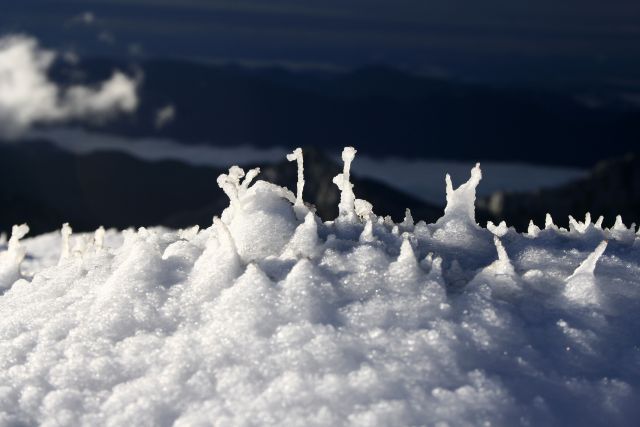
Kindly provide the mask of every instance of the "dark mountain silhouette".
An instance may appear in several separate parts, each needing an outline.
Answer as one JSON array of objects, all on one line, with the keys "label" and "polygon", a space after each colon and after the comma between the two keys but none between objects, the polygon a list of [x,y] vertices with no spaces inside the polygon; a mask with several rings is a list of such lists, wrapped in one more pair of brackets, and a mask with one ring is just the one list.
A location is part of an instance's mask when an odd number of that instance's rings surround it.
[{"label": "dark mountain silhouette", "polygon": [[[120,228],[155,225],[177,228],[198,224],[204,227],[209,226],[214,215],[219,215],[228,204],[227,198],[216,184],[216,178],[223,170],[207,167],[197,167],[174,161],[146,162],[118,152],[97,152],[85,155],[76,155],[56,148],[44,140],[17,144],[0,143],[0,231],[8,231],[13,224],[28,222],[34,234],[58,229],[63,222],[70,222],[77,231],[93,230],[100,225]],[[580,219],[589,211],[594,218],[605,215],[605,225],[611,225],[619,213],[627,223],[640,223],[640,161],[637,155],[629,155],[600,163],[588,177],[556,188],[549,188],[527,193],[497,193],[477,201],[476,217],[479,222],[507,220],[507,224],[524,232],[530,219],[542,227],[547,211],[552,214],[557,225],[567,226],[568,214]],[[352,177],[357,197],[370,201],[378,215],[390,215],[397,221],[402,220],[406,208],[410,208],[415,219],[433,222],[442,215],[443,209],[425,203],[376,181]],[[321,218],[328,220],[336,217],[339,192],[331,180],[340,171],[340,166],[317,149],[307,148],[305,152],[305,201],[315,205]],[[294,163],[285,161],[272,165],[263,165],[259,178],[295,189],[297,168]]]},{"label": "dark mountain silhouette", "polygon": [[[305,184],[304,199],[315,205],[318,213],[323,219],[334,219],[338,214],[338,205],[340,193],[336,185],[332,181],[335,176],[342,172],[342,167],[327,157],[322,151],[308,146],[304,151]],[[405,210],[409,208],[416,220],[425,220],[432,222],[438,219],[443,213],[443,208],[430,205],[423,202],[377,181],[365,178],[360,178],[356,175],[352,180],[355,186],[354,190],[357,197],[368,201],[373,204],[375,214],[390,215],[396,221],[402,220],[405,214]],[[295,190],[297,179],[297,168],[287,161],[262,168],[261,175],[266,180]]]},{"label": "dark mountain silhouette", "polygon": [[[347,145],[355,146],[369,155],[435,158],[467,160],[513,160],[545,164],[592,166],[603,157],[603,151],[588,147],[606,147],[606,157],[612,157],[634,151],[640,136],[640,109],[630,104],[609,99],[596,109],[587,107],[575,94],[540,90],[489,87],[423,77],[384,67],[369,67],[346,73],[292,72],[279,69],[248,69],[236,66],[217,66],[170,60],[150,60],[139,65],[145,76],[140,94],[141,106],[136,114],[105,125],[94,125],[96,129],[134,136],[160,136],[174,138],[185,143],[206,142],[216,145],[250,144],[259,147],[282,146],[292,148],[302,145],[338,150]],[[95,59],[81,64],[86,81],[97,81],[108,76],[115,67],[128,68],[127,64]],[[155,128],[155,112],[169,104],[175,105],[177,119],[160,130]],[[57,81],[70,83],[78,73],[61,64],[52,74]]]},{"label": "dark mountain silhouette", "polygon": [[[601,159],[635,151],[640,137],[640,109],[611,99],[597,109],[587,108],[571,93],[495,88],[422,77],[387,68],[371,67],[345,73],[293,72],[280,69],[251,69],[234,66],[217,66],[180,61],[157,60],[141,63],[145,78],[140,92],[141,106],[135,115],[104,124],[83,124],[91,129],[132,136],[156,136],[173,138],[185,144],[205,142],[221,146],[251,143],[257,147],[307,147],[305,200],[315,204],[324,220],[335,217],[338,193],[331,180],[340,168],[321,153],[352,145],[368,155],[477,160],[515,160],[545,164],[592,165]],[[228,204],[215,182],[220,170],[168,161],[149,163],[117,152],[100,152],[87,155],[73,155],[43,141],[0,145],[0,229],[7,230],[12,224],[27,221],[35,233],[56,229],[67,220],[78,230],[90,230],[99,225],[119,227],[155,225],[182,227],[194,224],[209,225],[212,217]],[[599,167],[589,179],[559,188],[526,194],[506,194],[479,201],[478,220],[505,219],[522,230],[531,218],[541,224],[548,210],[562,223],[569,213],[579,218],[587,211],[610,218],[621,212],[626,221],[639,220],[637,160],[617,160]],[[442,211],[377,182],[355,177],[357,195],[372,202],[377,213],[401,220],[406,206],[412,209],[415,219],[436,220]],[[99,59],[82,62],[83,77],[78,77],[78,70],[60,63],[52,72],[52,78],[61,83],[96,82],[108,77],[114,68],[128,69],[128,64]],[[263,178],[295,189],[295,165],[284,162],[263,168]],[[160,130],[155,127],[155,113],[169,103],[177,108],[177,119]]]},{"label": "dark mountain silhouette", "polygon": [[[207,167],[196,167],[174,161],[146,162],[124,154],[115,152],[97,152],[85,155],[76,155],[58,149],[44,141],[15,144],[0,143],[0,230],[9,231],[12,224],[28,222],[34,235],[57,229],[64,222],[69,222],[78,231],[92,230],[101,225],[120,228],[156,225],[163,225],[176,228],[193,225],[210,226],[213,215],[219,215],[228,204],[228,199],[216,184],[217,175],[225,171]],[[412,209],[416,218],[433,221],[441,215],[442,209],[427,204],[372,180],[360,179],[356,175],[353,179],[357,196],[370,200],[379,214],[392,216],[401,221],[406,207]],[[323,219],[333,219],[337,213],[338,188],[330,181],[340,169],[337,164],[318,152],[309,149],[307,161],[305,200],[315,205]],[[296,166],[288,161],[265,167],[261,177],[295,190]]]},{"label": "dark mountain silhouette", "polygon": [[601,215],[605,217],[604,226],[612,226],[617,215],[621,215],[627,226],[634,222],[640,225],[640,158],[636,155],[628,155],[623,157],[600,162],[586,178],[556,188],[544,189],[529,193],[496,193],[479,201],[478,205],[500,220],[506,220],[508,225],[512,225],[521,230],[526,230],[530,218],[539,226],[543,226],[546,213],[551,213],[556,224],[566,226],[568,222],[568,214],[581,221],[589,211],[594,221]]}]

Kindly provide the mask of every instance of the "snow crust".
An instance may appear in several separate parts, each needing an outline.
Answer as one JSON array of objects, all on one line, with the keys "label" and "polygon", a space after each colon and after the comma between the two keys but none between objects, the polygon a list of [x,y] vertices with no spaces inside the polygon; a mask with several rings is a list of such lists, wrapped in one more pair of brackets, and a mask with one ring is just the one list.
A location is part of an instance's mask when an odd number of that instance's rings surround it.
[{"label": "snow crust", "polygon": [[482,176],[479,165],[472,170],[470,180],[455,189],[450,178],[446,180],[447,209],[436,224],[415,223],[409,211],[401,224],[375,215],[373,206],[356,197],[348,172],[356,150],[344,150],[345,171],[334,180],[341,187],[340,217],[324,224],[303,201],[302,157],[292,153],[301,171],[297,193],[256,179],[259,171],[233,167],[217,181],[230,198],[230,206],[205,229],[170,230],[161,228],[117,231],[100,229],[94,234],[74,234],[67,224],[60,232],[23,240],[27,228],[18,226],[0,254],[0,425],[205,425],[228,426],[279,425],[293,426],[524,425],[634,425],[640,413],[640,241],[634,227],[626,228],[621,219],[610,229],[603,229],[600,222],[572,220],[569,231],[556,227],[550,217],[542,230],[533,223],[524,235],[503,223],[481,228],[474,220],[475,192]]}]

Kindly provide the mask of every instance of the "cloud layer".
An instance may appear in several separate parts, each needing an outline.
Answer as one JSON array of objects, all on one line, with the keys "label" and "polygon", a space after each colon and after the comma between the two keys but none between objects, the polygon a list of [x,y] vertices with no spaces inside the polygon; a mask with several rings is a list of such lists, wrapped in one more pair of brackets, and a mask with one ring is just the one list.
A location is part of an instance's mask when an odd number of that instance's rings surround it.
[{"label": "cloud layer", "polygon": [[0,37],[0,137],[9,138],[18,137],[37,123],[51,123],[82,119],[103,121],[121,113],[130,113],[138,107],[137,83],[134,79],[116,70],[109,79],[94,87],[78,85],[62,88],[48,78],[47,73],[56,58],[56,53],[40,47],[36,39],[28,36],[18,35]]}]

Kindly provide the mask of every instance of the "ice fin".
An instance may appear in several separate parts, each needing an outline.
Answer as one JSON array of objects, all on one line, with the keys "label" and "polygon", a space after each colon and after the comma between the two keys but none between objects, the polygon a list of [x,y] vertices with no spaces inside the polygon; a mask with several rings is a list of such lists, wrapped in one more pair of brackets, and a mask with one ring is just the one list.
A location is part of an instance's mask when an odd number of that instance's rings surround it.
[{"label": "ice fin", "polygon": [[446,191],[446,200],[448,201],[450,196],[452,196],[454,191],[452,181],[450,175],[447,173],[445,177]]},{"label": "ice fin", "polygon": [[255,178],[260,172],[260,167],[249,170],[247,173],[241,185],[241,188],[245,191]]},{"label": "ice fin", "polygon": [[[260,172],[260,168],[251,169],[246,175],[243,169],[237,166],[232,166],[229,170],[229,174],[222,174],[218,176],[217,181],[218,186],[222,189],[229,198],[231,207],[235,208],[239,206],[239,198],[242,193],[247,190],[252,181]],[[243,177],[245,178],[241,185],[240,181]]]},{"label": "ice fin", "polygon": [[397,260],[389,265],[389,270],[390,280],[389,285],[394,289],[401,292],[411,289],[416,289],[417,286],[420,286],[420,282],[421,270],[410,242],[408,238],[404,238],[400,248],[400,252]]},{"label": "ice fin", "polygon": [[509,262],[509,259],[505,249],[500,240],[498,236],[494,236],[494,244],[495,244],[498,256],[498,259],[503,262]]},{"label": "ice fin", "polygon": [[405,211],[405,216],[403,221],[401,224],[402,227],[406,229],[411,229],[415,226],[415,222],[410,210],[408,207]]},{"label": "ice fin", "polygon": [[105,230],[103,226],[100,226],[99,228],[95,230],[94,235],[94,247],[99,250],[103,248],[104,244]]},{"label": "ice fin", "polygon": [[537,237],[541,231],[539,227],[534,224],[533,220],[530,220],[528,227],[527,234],[532,237]]},{"label": "ice fin", "polygon": [[21,276],[20,268],[26,252],[25,248],[20,244],[20,240],[28,233],[29,227],[25,224],[20,225],[14,225],[12,228],[12,233],[8,243],[7,251],[0,253],[0,289],[7,288],[17,281]]},{"label": "ice fin", "polygon": [[580,265],[571,276],[566,279],[566,287],[564,291],[565,297],[577,304],[585,306],[588,305],[598,305],[600,298],[600,292],[596,285],[594,273],[597,262],[607,247],[607,241],[602,241],[598,246]]},{"label": "ice fin", "polygon": [[494,242],[497,252],[498,256],[498,260],[494,264],[496,268],[496,273],[498,274],[510,276],[515,276],[515,270],[501,241],[497,236],[494,236]]},{"label": "ice fin", "polygon": [[72,229],[68,223],[64,223],[61,229],[61,234],[62,238],[61,243],[61,250],[60,261],[61,261],[69,257],[71,252],[70,239],[71,234],[72,236]]},{"label": "ice fin", "polygon": [[14,253],[18,253],[21,249],[19,242],[29,231],[29,228],[27,224],[22,224],[20,225],[13,225],[12,230],[11,236],[8,242],[8,251]]},{"label": "ice fin", "polygon": [[580,231],[581,228],[579,223],[573,216],[569,215],[568,218],[570,231]]},{"label": "ice fin", "polygon": [[217,182],[218,186],[223,190],[230,200],[231,206],[237,205],[238,201],[238,186],[234,182],[233,178],[229,175],[225,174],[218,175]]},{"label": "ice fin", "polygon": [[591,222],[591,216],[588,211],[585,216],[584,222],[578,221],[569,214],[569,225],[570,231],[574,231],[583,234],[587,231]]},{"label": "ice fin", "polygon": [[577,220],[575,220],[575,218],[571,215],[568,216],[569,222],[569,224],[572,225],[577,226],[578,224]]},{"label": "ice fin", "polygon": [[286,259],[293,259],[301,257],[311,258],[317,253],[319,246],[316,221],[315,216],[312,212],[308,212],[305,217],[304,222],[297,227],[291,239],[286,247],[282,257]]},{"label": "ice fin", "polygon": [[627,231],[627,229],[623,222],[621,215],[617,215],[616,218],[612,231]]},{"label": "ice fin", "polygon": [[604,252],[607,246],[607,241],[602,241],[596,248],[575,270],[571,276],[566,279],[568,281],[574,278],[579,275],[588,275],[593,276],[596,265],[597,262]]},{"label": "ice fin", "polygon": [[475,223],[475,209],[476,189],[482,177],[482,173],[480,167],[480,163],[477,163],[475,167],[471,170],[471,175],[469,180],[454,190],[452,184],[450,175],[446,174],[446,198],[447,204],[445,208],[445,216],[450,215],[459,215],[466,218]]},{"label": "ice fin", "polygon": [[547,213],[545,219],[545,229],[547,230],[552,229],[556,229],[557,231],[557,226],[554,225],[553,219],[550,213]]},{"label": "ice fin", "polygon": [[399,262],[405,263],[409,263],[416,266],[418,265],[412,246],[408,238],[404,238],[400,249],[400,253],[397,260]]},{"label": "ice fin", "polygon": [[371,242],[375,240],[375,238],[373,234],[373,223],[371,219],[367,219],[365,226],[359,238],[360,243],[361,242]]},{"label": "ice fin", "polygon": [[508,229],[507,225],[505,221],[501,221],[496,227],[492,221],[488,221],[487,225],[487,229],[496,236],[501,237],[502,237],[507,234],[508,230]]},{"label": "ice fin", "polygon": [[8,242],[7,252],[7,256],[11,258],[15,263],[19,265],[24,258],[26,251],[24,247],[20,244],[20,240],[29,232],[29,228],[27,224],[23,224],[19,225],[12,225],[12,231],[11,236]]},{"label": "ice fin", "polygon": [[304,166],[302,148],[296,148],[293,152],[287,155],[287,160],[292,161],[297,161],[297,182],[296,205],[303,205],[303,191],[305,183],[304,176]]},{"label": "ice fin", "polygon": [[196,290],[193,296],[198,302],[202,302],[216,295],[224,288],[228,287],[243,271],[245,266],[236,248],[235,242],[226,224],[218,217],[214,217],[213,222],[213,231],[209,236],[204,250],[195,262],[192,270],[190,276]]},{"label": "ice fin", "polygon": [[231,182],[237,186],[241,185],[240,184],[240,180],[245,176],[245,174],[244,170],[240,167],[236,165],[233,165],[229,170],[229,174],[228,174],[230,181]]},{"label": "ice fin", "polygon": [[512,297],[517,294],[520,288],[520,280],[509,258],[507,253],[498,236],[494,236],[494,242],[498,256],[498,259],[478,272],[474,278],[469,282],[469,286],[474,287],[478,285],[490,285],[492,291],[496,296],[503,297]]},{"label": "ice fin", "polygon": [[602,229],[602,225],[604,218],[603,216],[600,216],[596,222],[594,224],[595,227],[599,229]]},{"label": "ice fin", "polygon": [[370,218],[373,214],[373,205],[367,201],[360,199],[356,199],[354,202],[354,206],[355,212],[361,219],[366,220]]},{"label": "ice fin", "polygon": [[344,163],[343,172],[335,177],[333,181],[341,191],[340,201],[338,206],[339,210],[339,217],[353,219],[355,218],[355,196],[353,192],[353,185],[350,181],[350,170],[351,164],[355,157],[357,151],[352,147],[344,147],[342,154],[342,159]]},{"label": "ice fin", "polygon": [[622,217],[618,215],[615,222],[613,226],[609,231],[610,236],[616,240],[627,244],[632,243],[635,239],[635,223],[629,228],[626,227],[623,222]]},{"label": "ice fin", "polygon": [[239,256],[233,237],[229,229],[225,223],[218,217],[214,217],[213,223],[216,229],[220,244],[226,250],[237,256]]}]

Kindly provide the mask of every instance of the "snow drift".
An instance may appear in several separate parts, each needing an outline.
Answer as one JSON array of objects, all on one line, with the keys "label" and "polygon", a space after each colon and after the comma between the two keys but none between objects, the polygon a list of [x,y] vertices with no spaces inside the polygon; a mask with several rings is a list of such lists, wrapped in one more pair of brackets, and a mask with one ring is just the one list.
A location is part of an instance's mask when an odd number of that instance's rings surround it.
[{"label": "snow drift", "polygon": [[445,214],[436,224],[415,223],[409,212],[401,224],[376,216],[370,203],[357,199],[349,175],[356,150],[344,149],[344,171],[333,180],[342,190],[338,219],[323,223],[303,201],[303,159],[300,150],[288,156],[300,170],[297,194],[264,181],[253,182],[260,171],[234,167],[217,180],[231,204],[207,230],[142,229],[74,235],[67,224],[60,233],[23,240],[27,226],[16,227],[0,260],[0,425],[298,425],[543,425],[582,424],[633,425],[640,414],[640,242],[633,226],[627,229],[619,219],[610,230],[598,222],[571,220],[570,230],[559,229],[549,217],[544,230],[531,223],[528,234],[519,234],[504,224],[479,227],[474,218],[475,189],[482,177],[479,165],[472,170],[470,180],[456,189],[447,177]]}]

